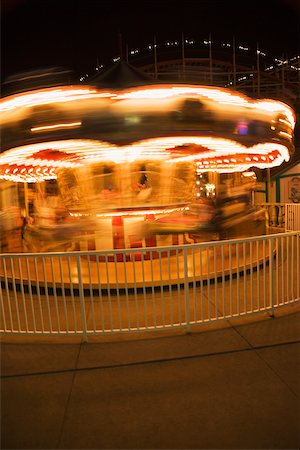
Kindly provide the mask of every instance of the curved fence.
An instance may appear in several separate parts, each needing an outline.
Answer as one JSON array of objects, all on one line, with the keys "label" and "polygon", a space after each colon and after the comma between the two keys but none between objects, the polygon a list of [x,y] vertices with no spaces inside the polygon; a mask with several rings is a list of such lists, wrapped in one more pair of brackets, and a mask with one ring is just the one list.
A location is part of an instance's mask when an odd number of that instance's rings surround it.
[{"label": "curved fence", "polygon": [[300,300],[300,231],[256,237],[169,247],[92,252],[17,254],[0,254],[0,264],[1,332],[8,334],[81,335],[85,341],[89,335],[160,330],[181,327],[189,329],[192,325],[244,316],[264,311],[272,312],[275,308]]}]

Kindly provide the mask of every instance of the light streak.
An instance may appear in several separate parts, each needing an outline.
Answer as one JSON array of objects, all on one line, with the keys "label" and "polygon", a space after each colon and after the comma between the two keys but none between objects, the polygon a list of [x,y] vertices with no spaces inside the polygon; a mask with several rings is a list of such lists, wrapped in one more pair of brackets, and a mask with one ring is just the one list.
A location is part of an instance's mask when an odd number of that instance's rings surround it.
[{"label": "light streak", "polygon": [[0,112],[8,111],[23,107],[30,107],[54,103],[96,98],[111,98],[115,95],[111,93],[90,88],[74,87],[64,87],[60,88],[50,88],[18,94],[3,98],[0,102]]},{"label": "light streak", "polygon": [[80,121],[76,122],[68,123],[63,123],[51,125],[47,125],[36,127],[31,128],[31,132],[46,131],[54,129],[60,129],[72,127],[77,127],[82,125],[82,122]]},{"label": "light streak", "polygon": [[[28,145],[12,149],[0,155],[0,179],[15,176],[22,170],[22,179],[29,177],[39,181],[43,178],[48,179],[57,177],[57,170],[61,168],[74,168],[98,162],[106,163],[110,161],[118,164],[129,163],[137,161],[154,160],[172,164],[183,162],[196,163],[198,168],[204,171],[243,171],[252,166],[263,168],[274,167],[289,159],[289,152],[287,147],[281,144],[273,143],[260,143],[251,147],[247,147],[237,142],[220,138],[189,136],[157,138],[138,142],[130,145],[119,147],[108,143],[89,140],[67,140]],[[28,170],[36,167],[33,173]]]}]

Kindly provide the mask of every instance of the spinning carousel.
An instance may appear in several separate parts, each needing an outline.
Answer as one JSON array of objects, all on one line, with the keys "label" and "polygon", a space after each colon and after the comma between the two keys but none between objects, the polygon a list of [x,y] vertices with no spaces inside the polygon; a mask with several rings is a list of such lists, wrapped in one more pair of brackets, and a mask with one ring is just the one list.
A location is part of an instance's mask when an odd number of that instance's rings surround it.
[{"label": "spinning carousel", "polygon": [[[269,99],[252,99],[232,90],[213,87],[183,84],[158,84],[149,79],[132,78],[130,82],[109,83],[105,77],[101,76],[91,81],[90,85],[65,86],[37,89],[4,97],[0,103],[0,122],[2,130],[2,143],[0,158],[0,177],[2,230],[7,231],[9,212],[15,207],[16,217],[23,215],[23,235],[26,251],[77,250],[105,250],[138,247],[150,247],[195,242],[203,232],[222,235],[227,229],[237,236],[245,225],[259,234],[263,233],[264,219],[251,205],[251,182],[255,181],[254,168],[264,169],[276,166],[289,159],[293,152],[294,112],[287,104]],[[121,61],[110,72],[116,74],[125,63]]]}]

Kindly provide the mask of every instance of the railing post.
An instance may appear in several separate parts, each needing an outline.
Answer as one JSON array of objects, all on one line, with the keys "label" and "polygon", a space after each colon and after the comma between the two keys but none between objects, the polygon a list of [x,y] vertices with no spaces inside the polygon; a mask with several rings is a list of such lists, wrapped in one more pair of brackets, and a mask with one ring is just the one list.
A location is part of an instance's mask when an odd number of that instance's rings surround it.
[{"label": "railing post", "polygon": [[88,342],[87,333],[86,314],[85,310],[84,297],[84,292],[82,280],[81,268],[81,264],[80,255],[76,255],[77,270],[78,280],[79,294],[80,308],[81,312],[82,324],[83,342],[87,343]]},{"label": "railing post", "polygon": [[187,332],[190,332],[190,297],[189,292],[188,271],[188,267],[187,248],[185,247],[183,248],[184,268],[184,286],[185,300],[185,304],[186,326]]},{"label": "railing post", "polygon": [[269,241],[269,259],[270,275],[269,280],[270,294],[271,311],[270,316],[274,318],[274,312],[275,306],[274,307],[275,300],[274,302],[275,293],[275,289],[274,282],[275,284],[274,264],[274,244],[273,239],[272,237]]},{"label": "railing post", "polygon": [[278,208],[278,225],[281,229],[284,225],[284,207],[283,205],[279,205]]}]

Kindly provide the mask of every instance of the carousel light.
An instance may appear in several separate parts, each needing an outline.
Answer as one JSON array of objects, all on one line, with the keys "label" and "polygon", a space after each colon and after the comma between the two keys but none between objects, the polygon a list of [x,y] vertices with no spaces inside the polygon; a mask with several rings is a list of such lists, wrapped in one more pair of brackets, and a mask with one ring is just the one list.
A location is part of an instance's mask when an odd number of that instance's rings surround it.
[{"label": "carousel light", "polygon": [[[109,217],[130,216],[138,216],[151,215],[168,214],[176,212],[180,212],[186,210],[186,206],[177,206],[179,207],[167,208],[156,209],[132,210],[128,210],[102,213],[98,213],[97,212],[96,217],[101,218]],[[84,217],[91,215],[88,213],[79,213],[69,212],[70,216],[75,217],[81,217],[86,216]]]},{"label": "carousel light", "polygon": [[64,87],[60,88],[51,88],[34,91],[22,94],[17,94],[5,98],[0,101],[0,112],[10,111],[11,110],[22,107],[30,107],[54,103],[96,98],[110,98],[114,96],[114,94],[107,92],[100,92],[95,89],[87,88],[81,88]]},{"label": "carousel light", "polygon": [[290,124],[288,121],[282,118],[279,118],[279,122],[283,123],[289,126]]},{"label": "carousel light", "polygon": [[63,88],[49,88],[8,97],[0,101],[0,113],[21,107],[29,107],[54,103],[97,98],[105,98],[113,100],[132,99],[164,99],[189,95],[205,97],[218,103],[234,107],[244,107],[269,113],[285,114],[289,125],[295,127],[295,116],[293,110],[288,106],[280,101],[270,100],[252,100],[244,95],[229,91],[223,88],[207,87],[196,87],[192,85],[164,85],[160,87],[152,87],[136,88],[124,91],[118,93],[104,92],[100,90],[89,88],[61,87]]},{"label": "carousel light", "polygon": [[279,114],[280,113],[285,114],[287,120],[289,125],[293,128],[295,127],[296,118],[293,110],[282,102],[273,100],[259,100],[253,103],[256,105],[254,106],[261,110]]},{"label": "carousel light", "polygon": [[292,135],[289,133],[283,131],[279,131],[279,134],[290,139],[292,138]]},{"label": "carousel light", "polygon": [[[22,173],[26,176],[31,176],[30,168],[35,168],[35,176],[40,180],[43,176],[56,178],[56,170],[62,168],[74,168],[97,162],[112,162],[118,164],[148,159],[170,163],[189,162],[198,164],[199,171],[243,171],[251,164],[263,168],[272,167],[289,160],[289,149],[284,145],[271,142],[262,142],[251,147],[247,147],[233,140],[204,136],[173,136],[160,138],[146,139],[127,145],[118,146],[104,141],[84,140],[67,140],[21,146],[7,151],[0,155],[0,168],[9,165],[23,167],[28,167],[27,171]],[[131,99],[144,100],[168,99],[174,97],[178,98],[190,95],[194,97],[205,97],[218,103],[229,105],[228,110],[232,107],[244,107],[252,109],[254,113],[261,110],[273,116],[280,114],[284,115],[279,121],[292,128],[295,124],[295,116],[293,110],[283,103],[273,100],[252,100],[242,94],[232,93],[226,89],[209,87],[197,87],[190,85],[170,85],[130,89],[116,93],[103,92],[96,89],[71,87],[46,89],[13,96],[0,101],[0,111],[4,112],[22,106],[28,106],[99,97],[108,98],[115,101]],[[32,132],[46,131],[51,129],[80,126],[82,121],[47,125],[31,128]],[[19,169],[14,168],[14,174],[5,171],[4,176],[13,176],[17,173],[21,176]],[[129,116],[128,121],[135,124],[137,116]],[[292,138],[292,134],[281,131],[281,136]]]},{"label": "carousel light", "polygon": [[208,192],[210,192],[214,191],[216,187],[215,184],[210,183],[206,183],[208,184],[205,184],[205,187]]},{"label": "carousel light", "polygon": [[244,95],[230,92],[224,88],[204,87],[187,86],[179,85],[170,85],[166,88],[165,86],[161,87],[149,88],[149,87],[134,89],[122,92],[116,95],[116,100],[127,99],[165,99],[175,97],[182,95],[189,95],[202,96],[212,100],[218,103],[234,106],[245,107],[252,109],[256,109],[271,113],[281,113],[285,114],[288,122],[293,129],[295,125],[295,115],[292,109],[282,102],[273,100],[251,100]]},{"label": "carousel light", "polygon": [[251,171],[246,171],[248,172],[244,172],[243,171],[242,176],[247,177],[255,177],[256,179],[256,175],[255,172]]},{"label": "carousel light", "polygon": [[82,125],[82,122],[80,121],[76,122],[68,123],[63,123],[51,125],[47,125],[36,127],[31,128],[31,132],[43,131],[47,131],[53,129],[58,129],[69,128],[78,127]]},{"label": "carousel light", "polygon": [[142,88],[127,91],[117,94],[116,98],[117,100],[124,99],[163,99],[175,97],[182,95],[196,95],[203,96],[216,101],[220,103],[241,106],[247,106],[249,102],[246,97],[241,94],[233,94],[221,88],[200,87],[177,85],[169,85],[168,87]]},{"label": "carousel light", "polygon": [[[276,166],[289,159],[289,151],[284,145],[273,143],[261,143],[251,147],[246,147],[237,142],[219,138],[192,136],[178,136],[143,140],[130,145],[119,147],[103,142],[78,140],[48,142],[40,144],[35,144],[12,149],[0,155],[0,167],[10,165],[55,168],[73,168],[82,166],[88,163],[110,161],[117,164],[149,159],[170,163],[187,162],[199,162],[209,170],[210,166],[216,168],[216,161],[219,166],[231,164],[228,156],[232,155],[231,162],[237,171],[243,170],[248,162],[263,168]],[[59,159],[55,160],[51,157],[51,151],[60,151]],[[238,163],[234,155],[245,155],[244,162]],[[49,158],[41,158],[41,151],[49,151]],[[270,158],[265,160],[259,160],[258,156],[264,156]]]}]

